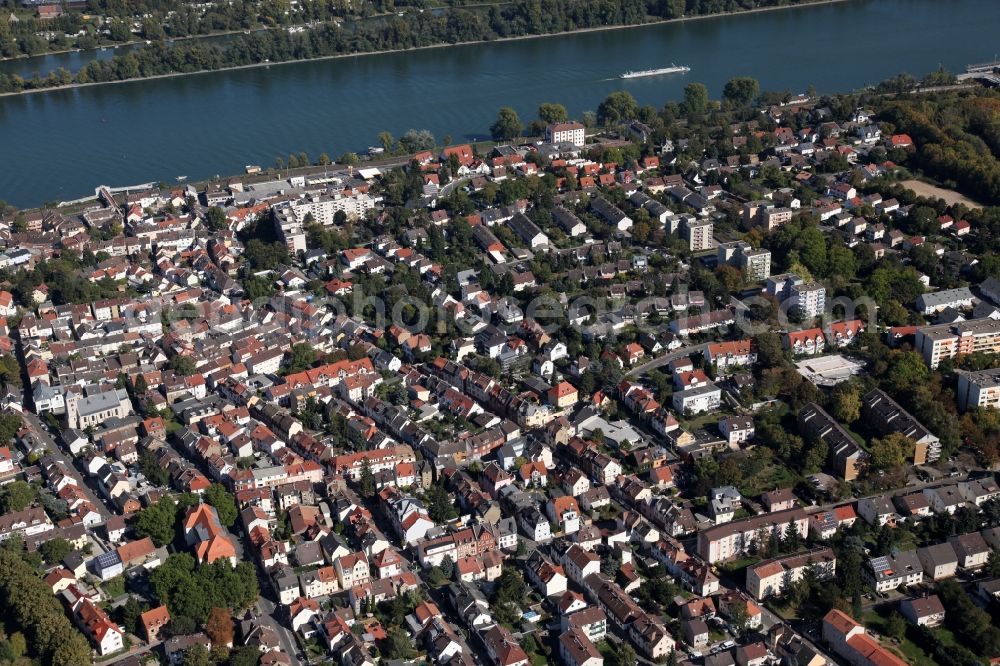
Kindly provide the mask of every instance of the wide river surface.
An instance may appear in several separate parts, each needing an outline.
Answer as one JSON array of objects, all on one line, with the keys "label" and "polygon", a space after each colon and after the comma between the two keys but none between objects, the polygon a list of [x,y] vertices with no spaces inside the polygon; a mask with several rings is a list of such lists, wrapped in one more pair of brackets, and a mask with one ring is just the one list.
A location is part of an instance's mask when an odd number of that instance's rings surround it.
[{"label": "wide river surface", "polygon": [[[834,4],[543,38],[334,59],[4,97],[0,97],[0,198],[22,207],[88,195],[98,184],[127,185],[186,176],[192,180],[240,172],[245,164],[273,165],[276,157],[304,150],[313,158],[324,151],[332,156],[376,144],[379,131],[387,130],[398,136],[410,128],[428,128],[440,139],[449,134],[455,141],[486,136],[499,106],[514,106],[525,122],[533,118],[539,102],[565,103],[573,116],[595,108],[610,91],[628,90],[644,105],[679,99],[687,82],[702,81],[717,98],[725,82],[734,76],[753,75],[766,90],[837,92],[858,88],[906,71],[919,76],[941,65],[958,72],[968,63],[992,60],[1000,48],[1000,0],[851,0]],[[622,71],[666,66],[673,62],[692,67],[689,74],[625,80],[616,78]]]}]

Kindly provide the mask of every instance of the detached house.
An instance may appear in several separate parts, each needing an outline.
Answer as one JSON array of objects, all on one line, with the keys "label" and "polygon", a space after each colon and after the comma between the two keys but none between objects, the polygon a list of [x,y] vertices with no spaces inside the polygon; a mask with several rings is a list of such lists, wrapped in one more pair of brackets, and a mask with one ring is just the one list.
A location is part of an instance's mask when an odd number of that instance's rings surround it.
[{"label": "detached house", "polygon": [[113,622],[103,609],[98,606],[88,597],[80,597],[72,609],[78,624],[94,644],[97,652],[102,656],[117,652],[124,648],[124,632],[117,624]]},{"label": "detached house", "polygon": [[986,565],[991,549],[979,531],[958,535],[949,537],[948,542],[953,548],[958,559],[959,566],[964,569],[979,569]]}]

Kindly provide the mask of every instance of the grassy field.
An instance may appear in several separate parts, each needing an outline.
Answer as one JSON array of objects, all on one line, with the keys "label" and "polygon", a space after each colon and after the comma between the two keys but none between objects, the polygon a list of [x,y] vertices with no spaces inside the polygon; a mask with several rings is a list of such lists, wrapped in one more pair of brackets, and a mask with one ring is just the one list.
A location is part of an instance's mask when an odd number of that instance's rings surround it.
[{"label": "grassy field", "polygon": [[970,208],[978,208],[983,207],[979,203],[953,190],[940,187],[922,181],[914,180],[907,180],[900,183],[903,186],[913,191],[919,196],[943,199],[948,205],[962,204]]},{"label": "grassy field", "polygon": [[756,497],[765,492],[784,487],[794,487],[800,478],[790,469],[779,463],[767,465],[760,473],[746,479],[739,485],[739,489],[745,497]]},{"label": "grassy field", "polygon": [[[875,611],[869,611],[864,614],[862,620],[865,626],[880,634],[881,644],[901,656],[909,663],[915,666],[934,666],[937,662],[913,641],[913,636],[916,632],[916,628],[911,625],[907,626],[906,634],[898,644],[893,640],[884,635],[884,628],[885,616]],[[954,643],[954,637],[948,629],[938,628],[933,631],[942,643],[949,644]]]}]

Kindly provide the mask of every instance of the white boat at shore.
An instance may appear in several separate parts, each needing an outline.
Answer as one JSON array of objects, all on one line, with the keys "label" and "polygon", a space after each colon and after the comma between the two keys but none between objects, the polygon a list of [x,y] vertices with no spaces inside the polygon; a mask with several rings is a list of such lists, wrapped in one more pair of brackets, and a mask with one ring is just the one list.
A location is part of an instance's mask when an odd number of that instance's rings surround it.
[{"label": "white boat at shore", "polygon": [[636,71],[628,71],[619,75],[619,78],[624,79],[636,78],[669,74],[676,73],[690,72],[690,67],[684,66],[678,66],[673,64],[669,67]]}]

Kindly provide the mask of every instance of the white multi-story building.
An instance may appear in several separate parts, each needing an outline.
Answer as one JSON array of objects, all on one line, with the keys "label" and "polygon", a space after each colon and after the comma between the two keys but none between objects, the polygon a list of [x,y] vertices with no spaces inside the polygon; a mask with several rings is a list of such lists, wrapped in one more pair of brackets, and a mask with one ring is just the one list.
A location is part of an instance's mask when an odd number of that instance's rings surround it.
[{"label": "white multi-story building", "polygon": [[294,255],[301,251],[303,252],[307,249],[306,236],[303,225],[289,204],[274,209],[274,220],[275,232],[280,240],[284,242],[289,252]]},{"label": "white multi-story building", "polygon": [[45,512],[41,507],[31,507],[24,510],[10,513],[0,516],[0,542],[5,541],[13,536],[30,537],[55,529],[55,527]]},{"label": "white multi-story building", "polygon": [[1000,368],[993,368],[980,371],[969,371],[957,370],[958,382],[956,399],[958,407],[962,412],[974,408],[1000,408]]},{"label": "white multi-story building", "polygon": [[739,260],[740,266],[744,275],[748,280],[759,281],[765,280],[769,277],[771,268],[771,251],[763,249],[743,251],[739,256]]},{"label": "white multi-story building", "polygon": [[825,308],[825,287],[815,282],[792,285],[789,291],[790,308],[805,318],[812,318],[821,315]]},{"label": "white multi-story building", "polygon": [[545,132],[546,141],[553,144],[568,143],[581,147],[585,145],[585,127],[582,123],[574,121],[568,121],[570,122],[556,123],[548,125]]},{"label": "white multi-story building", "polygon": [[836,571],[836,556],[831,548],[823,547],[789,556],[762,561],[756,565],[747,568],[746,589],[755,599],[760,600],[773,595],[781,595],[792,585],[799,581],[811,569],[819,580],[827,580],[832,578]]},{"label": "white multi-story building", "polygon": [[95,604],[89,597],[79,597],[73,607],[73,611],[78,623],[95,646],[97,653],[103,656],[117,652],[124,648],[124,632],[118,625],[111,620],[104,610]]},{"label": "white multi-story building", "polygon": [[379,199],[366,194],[358,194],[351,196],[338,195],[312,195],[290,202],[289,206],[299,221],[303,224],[307,215],[311,215],[315,223],[325,226],[333,225],[336,213],[343,212],[350,221],[366,216],[367,211],[374,209]]},{"label": "white multi-story building", "polygon": [[712,382],[707,385],[688,389],[674,393],[672,398],[674,410],[681,414],[696,414],[717,409],[721,402],[721,389]]},{"label": "white multi-story building", "polygon": [[730,446],[734,448],[740,444],[753,438],[755,431],[755,425],[752,417],[748,416],[733,416],[721,419],[718,425],[720,433],[726,438]]},{"label": "white multi-story building", "polygon": [[975,297],[967,286],[958,288],[948,289],[922,294],[917,297],[915,304],[916,309],[926,315],[934,314],[949,308],[962,309],[972,307],[975,301]]},{"label": "white multi-story building", "polygon": [[918,329],[915,338],[915,349],[919,351],[930,368],[936,368],[942,359],[952,358],[960,354],[969,354],[980,352],[989,354],[1000,352],[1000,322],[986,318],[925,327]]},{"label": "white multi-story building", "polygon": [[790,510],[763,514],[742,520],[730,522],[698,532],[697,552],[700,557],[710,564],[724,561],[738,557],[749,550],[752,544],[762,545],[767,543],[773,533],[780,533],[791,526],[804,540],[808,533],[808,516],[802,508],[796,508]]},{"label": "white multi-story building", "polygon": [[684,224],[686,236],[690,251],[695,252],[707,250],[713,247],[714,222],[710,220],[691,220]]}]

